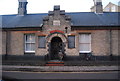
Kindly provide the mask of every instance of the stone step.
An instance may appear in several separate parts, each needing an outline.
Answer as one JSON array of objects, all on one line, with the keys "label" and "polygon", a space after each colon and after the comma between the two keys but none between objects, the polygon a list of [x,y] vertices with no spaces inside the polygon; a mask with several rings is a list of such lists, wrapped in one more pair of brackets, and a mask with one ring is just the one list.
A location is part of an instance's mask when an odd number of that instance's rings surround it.
[{"label": "stone step", "polygon": [[49,64],[64,64],[64,62],[46,62]]},{"label": "stone step", "polygon": [[46,66],[64,66],[64,64],[46,64]]},{"label": "stone step", "polygon": [[53,60],[51,61],[49,61],[44,65],[49,66],[64,66],[64,62],[63,61]]}]

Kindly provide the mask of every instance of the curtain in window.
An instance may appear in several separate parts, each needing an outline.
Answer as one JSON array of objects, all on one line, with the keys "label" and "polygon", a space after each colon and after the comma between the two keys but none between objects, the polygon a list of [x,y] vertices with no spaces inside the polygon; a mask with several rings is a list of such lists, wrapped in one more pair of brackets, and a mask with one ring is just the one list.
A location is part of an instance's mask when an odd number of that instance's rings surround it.
[{"label": "curtain in window", "polygon": [[86,53],[91,51],[91,35],[89,34],[80,34],[79,37],[79,50],[81,53],[83,53],[81,52]]},{"label": "curtain in window", "polygon": [[25,37],[25,52],[35,52],[35,34],[26,34]]}]

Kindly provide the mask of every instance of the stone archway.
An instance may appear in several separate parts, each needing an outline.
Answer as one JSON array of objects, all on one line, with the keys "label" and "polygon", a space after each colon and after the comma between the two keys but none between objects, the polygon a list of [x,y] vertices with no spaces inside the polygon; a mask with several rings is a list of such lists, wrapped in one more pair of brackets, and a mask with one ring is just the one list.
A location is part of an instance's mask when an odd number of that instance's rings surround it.
[{"label": "stone archway", "polygon": [[52,33],[47,36],[47,42],[51,42],[52,38],[55,37],[60,37],[63,42],[67,42],[67,38],[64,34],[59,32],[54,32],[56,33]]},{"label": "stone archway", "polygon": [[[58,52],[61,50],[64,55],[66,54],[65,51],[67,41],[67,37],[62,33],[56,32],[54,33],[50,33],[52,34],[48,35],[47,40],[47,44],[48,54],[49,60],[58,60]],[[54,45],[55,45],[55,46],[54,47]]]}]

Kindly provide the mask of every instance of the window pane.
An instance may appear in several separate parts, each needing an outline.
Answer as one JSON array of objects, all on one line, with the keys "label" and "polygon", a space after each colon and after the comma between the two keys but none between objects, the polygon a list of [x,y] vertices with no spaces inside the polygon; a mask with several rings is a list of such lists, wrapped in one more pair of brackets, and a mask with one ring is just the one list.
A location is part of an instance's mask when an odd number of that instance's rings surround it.
[{"label": "window pane", "polygon": [[35,35],[33,34],[30,34],[26,35],[26,42],[30,43],[31,41],[31,43],[34,42],[35,42]]},{"label": "window pane", "polygon": [[39,36],[38,40],[39,38],[39,48],[45,48],[46,47],[46,43],[45,36]]},{"label": "window pane", "polygon": [[26,34],[25,37],[25,52],[29,52],[33,51],[34,53],[35,49],[35,34]]},{"label": "window pane", "polygon": [[26,51],[31,51],[31,45],[30,44],[26,44]]},{"label": "window pane", "polygon": [[35,35],[32,34],[31,37],[30,41],[33,43],[35,42]]},{"label": "window pane", "polygon": [[35,49],[35,44],[31,44],[31,51],[34,51]]},{"label": "window pane", "polygon": [[87,52],[91,51],[91,35],[89,34],[80,34],[79,37],[79,51],[82,52]]},{"label": "window pane", "polygon": [[80,44],[80,51],[90,51],[90,44]]},{"label": "window pane", "polygon": [[90,43],[90,35],[88,34],[80,34],[79,38],[79,42],[82,43]]},{"label": "window pane", "polygon": [[68,36],[68,48],[75,48],[75,36]]},{"label": "window pane", "polygon": [[26,42],[30,42],[30,35],[26,35]]}]

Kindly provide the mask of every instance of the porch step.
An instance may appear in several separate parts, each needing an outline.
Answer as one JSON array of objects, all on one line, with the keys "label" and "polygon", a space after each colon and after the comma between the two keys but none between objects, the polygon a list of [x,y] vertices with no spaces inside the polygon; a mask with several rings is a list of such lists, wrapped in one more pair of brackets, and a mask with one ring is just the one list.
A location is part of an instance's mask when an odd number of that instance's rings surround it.
[{"label": "porch step", "polygon": [[64,66],[64,62],[62,61],[49,61],[44,65],[49,66]]},{"label": "porch step", "polygon": [[46,64],[46,66],[64,66],[64,64]]},{"label": "porch step", "polygon": [[64,64],[64,62],[48,62],[46,63],[53,64]]}]

